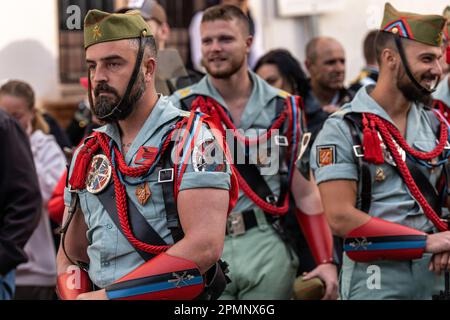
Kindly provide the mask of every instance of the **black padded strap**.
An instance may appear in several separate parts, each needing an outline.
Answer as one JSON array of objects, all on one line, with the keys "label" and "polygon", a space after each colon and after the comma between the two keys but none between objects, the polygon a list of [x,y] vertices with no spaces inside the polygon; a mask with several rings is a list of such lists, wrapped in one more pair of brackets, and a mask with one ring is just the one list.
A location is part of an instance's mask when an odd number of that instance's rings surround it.
[{"label": "black padded strap", "polygon": [[162,169],[169,173],[172,172],[172,177],[168,176],[166,180],[164,176],[161,183],[162,188],[167,222],[167,226],[171,233],[175,244],[176,243],[185,237],[183,232],[179,218],[176,201],[174,193],[174,178],[173,165],[171,159],[171,151],[174,145],[172,141],[161,160],[162,165]]},{"label": "black padded strap", "polygon": [[[358,157],[354,154],[355,159],[357,163],[360,186],[360,195],[361,203],[359,207],[360,210],[366,213],[369,213],[371,205],[372,199],[372,180],[369,165],[364,159],[363,157]],[[362,146],[362,141],[360,136],[361,126],[361,120],[360,115],[351,113],[345,116],[344,118],[347,122],[349,126],[354,146],[360,146],[361,153],[363,149]]]},{"label": "black padded strap", "polygon": [[[129,221],[132,232],[135,237],[142,242],[157,246],[166,246],[167,244],[155,230],[151,226],[139,211],[132,201],[128,200],[128,209]],[[112,220],[125,237],[127,239],[120,225],[116,204],[115,195],[115,189],[113,184],[111,183],[106,190],[97,196],[100,201]],[[146,261],[152,259],[155,255],[141,250],[133,246],[139,255]]]},{"label": "black padded strap", "polygon": [[427,202],[434,210],[440,217],[442,213],[442,204],[438,193],[436,189],[430,182],[428,178],[424,174],[418,167],[416,163],[415,163],[407,157],[406,164],[414,180],[422,194],[425,198]]}]

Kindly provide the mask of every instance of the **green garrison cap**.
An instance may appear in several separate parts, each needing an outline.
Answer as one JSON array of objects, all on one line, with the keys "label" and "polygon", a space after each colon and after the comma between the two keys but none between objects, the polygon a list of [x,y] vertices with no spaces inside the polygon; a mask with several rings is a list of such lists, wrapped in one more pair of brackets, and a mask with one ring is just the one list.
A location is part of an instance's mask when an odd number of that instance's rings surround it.
[{"label": "green garrison cap", "polygon": [[397,11],[390,3],[386,3],[383,21],[381,27],[382,31],[393,33],[405,38],[417,41],[432,46],[441,46],[443,34],[443,30],[447,20],[443,16],[437,15],[424,15]]},{"label": "green garrison cap", "polygon": [[140,38],[142,34],[148,37],[152,37],[150,29],[148,25],[137,10],[129,11],[123,14],[113,14],[97,10],[90,10],[85,17],[84,26],[84,43],[85,49],[95,44],[105,42],[127,39]]}]

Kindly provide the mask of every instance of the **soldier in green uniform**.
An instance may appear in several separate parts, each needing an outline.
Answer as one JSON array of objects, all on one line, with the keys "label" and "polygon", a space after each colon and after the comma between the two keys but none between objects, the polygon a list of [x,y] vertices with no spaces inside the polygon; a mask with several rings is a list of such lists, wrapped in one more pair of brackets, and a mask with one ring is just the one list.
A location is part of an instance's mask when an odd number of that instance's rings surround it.
[{"label": "soldier in green uniform", "polygon": [[[288,212],[290,194],[294,196],[298,215],[318,266],[307,278],[319,277],[325,282],[326,288],[325,300],[337,298],[337,277],[332,255],[332,236],[323,215],[318,192],[314,184],[306,180],[294,167],[301,133],[300,127],[301,118],[298,97],[291,97],[286,93],[272,87],[248,69],[247,57],[252,43],[247,16],[235,6],[223,5],[209,8],[204,14],[201,26],[202,48],[204,60],[208,75],[197,84],[177,92],[171,98],[178,107],[189,110],[199,110],[209,115],[217,123],[217,127],[226,127],[230,150],[235,150],[234,164],[239,180],[240,191],[238,203],[229,217],[223,257],[230,265],[230,276],[232,280],[221,299],[290,299],[298,262],[291,248],[283,239],[285,235],[280,221]],[[263,133],[269,128],[270,139]],[[264,149],[270,151],[260,153]]]},{"label": "soldier in green uniform", "polygon": [[326,215],[335,234],[345,238],[343,265],[340,280],[341,299],[431,299],[443,286],[441,272],[449,268],[449,240],[448,223],[440,218],[441,209],[446,203],[446,186],[443,167],[448,161],[448,129],[444,122],[429,109],[432,89],[437,83],[442,72],[439,61],[442,55],[441,42],[445,18],[438,15],[421,15],[397,11],[388,3],[385,8],[384,18],[376,42],[377,59],[380,66],[380,76],[377,85],[360,90],[354,100],[329,118],[313,146],[310,160],[320,191]]},{"label": "soldier in green uniform", "polygon": [[[69,185],[65,193],[66,208],[64,235],[58,257],[58,291],[61,299],[172,299],[217,298],[227,283],[221,267],[218,263],[223,247],[227,210],[233,206],[233,196],[229,196],[232,184],[229,165],[225,161],[199,166],[206,156],[202,150],[207,145],[217,145],[216,153],[225,157],[220,136],[213,133],[204,117],[197,113],[185,113],[174,107],[168,99],[156,93],[154,79],[156,67],[156,45],[148,26],[136,10],[122,14],[114,14],[93,10],[85,18],[85,40],[86,56],[89,72],[89,93],[92,110],[96,116],[108,124],[95,131],[76,151],[69,174]],[[209,271],[217,276],[212,284]]]}]

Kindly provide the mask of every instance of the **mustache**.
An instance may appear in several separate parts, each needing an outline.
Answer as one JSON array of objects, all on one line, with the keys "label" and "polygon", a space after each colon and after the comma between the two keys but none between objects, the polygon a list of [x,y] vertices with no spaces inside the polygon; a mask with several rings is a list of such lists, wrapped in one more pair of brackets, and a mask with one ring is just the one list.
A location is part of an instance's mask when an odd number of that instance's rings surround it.
[{"label": "mustache", "polygon": [[105,83],[99,83],[94,90],[94,96],[97,97],[102,93],[109,93],[113,94],[118,97],[119,96],[117,90]]}]

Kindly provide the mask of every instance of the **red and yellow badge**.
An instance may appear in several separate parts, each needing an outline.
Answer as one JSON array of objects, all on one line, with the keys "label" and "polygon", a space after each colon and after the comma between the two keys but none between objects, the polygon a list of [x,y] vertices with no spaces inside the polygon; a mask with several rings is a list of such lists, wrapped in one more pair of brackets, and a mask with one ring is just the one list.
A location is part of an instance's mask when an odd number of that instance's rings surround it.
[{"label": "red and yellow badge", "polygon": [[323,167],[335,164],[336,162],[336,148],[333,144],[332,146],[318,146],[317,149],[317,163],[319,167]]},{"label": "red and yellow badge", "polygon": [[144,165],[153,164],[158,154],[158,148],[144,146],[140,148],[138,152],[135,160],[135,164],[140,165]]}]

